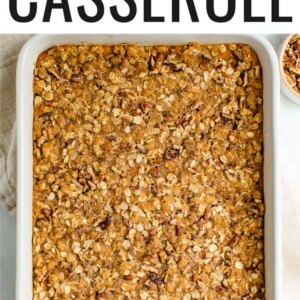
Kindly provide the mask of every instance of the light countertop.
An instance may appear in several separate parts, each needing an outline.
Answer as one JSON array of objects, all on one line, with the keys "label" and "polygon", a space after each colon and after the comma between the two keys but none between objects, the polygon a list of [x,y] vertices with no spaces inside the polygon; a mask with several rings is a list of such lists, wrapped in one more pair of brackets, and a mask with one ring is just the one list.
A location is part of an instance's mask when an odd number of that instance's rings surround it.
[{"label": "light countertop", "polygon": [[[281,93],[280,113],[281,119],[280,129],[281,173],[281,202],[283,222],[283,265],[282,300],[296,300],[300,299],[300,107],[286,99]],[[13,300],[15,297],[15,277],[16,227],[15,220],[11,218],[4,209],[0,206],[0,300]],[[284,37],[283,35],[266,35],[276,50]]]}]

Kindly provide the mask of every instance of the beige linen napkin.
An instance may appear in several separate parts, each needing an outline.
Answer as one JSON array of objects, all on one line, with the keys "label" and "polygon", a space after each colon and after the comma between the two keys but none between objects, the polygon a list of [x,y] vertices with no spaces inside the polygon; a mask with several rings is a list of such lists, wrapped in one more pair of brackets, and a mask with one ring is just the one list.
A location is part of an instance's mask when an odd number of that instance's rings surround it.
[{"label": "beige linen napkin", "polygon": [[15,216],[16,200],[16,142],[15,121],[16,117],[15,106],[15,73],[17,58],[20,50],[23,45],[30,36],[31,35],[0,35],[0,203],[9,211],[12,216]]}]

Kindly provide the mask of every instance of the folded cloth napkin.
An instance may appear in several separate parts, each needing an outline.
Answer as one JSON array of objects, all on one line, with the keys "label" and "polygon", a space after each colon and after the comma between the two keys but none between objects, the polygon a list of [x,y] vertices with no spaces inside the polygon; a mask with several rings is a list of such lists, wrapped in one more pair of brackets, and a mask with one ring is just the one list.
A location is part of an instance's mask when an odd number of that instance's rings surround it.
[{"label": "folded cloth napkin", "polygon": [[13,216],[15,216],[16,206],[16,133],[15,122],[16,118],[15,101],[15,74],[17,58],[20,50],[23,45],[30,36],[31,35],[0,35],[0,202],[9,212]]}]

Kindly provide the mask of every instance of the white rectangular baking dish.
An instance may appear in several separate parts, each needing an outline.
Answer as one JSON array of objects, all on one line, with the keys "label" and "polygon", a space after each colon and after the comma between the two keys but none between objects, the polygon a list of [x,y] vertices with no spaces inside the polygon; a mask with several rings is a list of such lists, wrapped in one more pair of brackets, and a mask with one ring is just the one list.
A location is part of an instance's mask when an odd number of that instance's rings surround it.
[{"label": "white rectangular baking dish", "polygon": [[24,47],[19,57],[17,69],[17,141],[18,149],[17,158],[18,162],[17,209],[17,265],[16,300],[32,300],[32,188],[32,130],[33,108],[33,95],[32,86],[34,65],[39,54],[48,48],[56,44],[69,43],[89,43],[112,44],[125,42],[139,44],[180,44],[194,41],[202,43],[226,43],[230,42],[241,43],[246,43],[252,46],[257,53],[263,67],[264,89],[264,188],[266,208],[265,223],[265,246],[266,296],[267,300],[281,300],[281,225],[279,197],[279,181],[278,140],[280,84],[277,58],[274,50],[267,40],[261,36],[253,35],[200,35],[39,35],[30,39]]}]

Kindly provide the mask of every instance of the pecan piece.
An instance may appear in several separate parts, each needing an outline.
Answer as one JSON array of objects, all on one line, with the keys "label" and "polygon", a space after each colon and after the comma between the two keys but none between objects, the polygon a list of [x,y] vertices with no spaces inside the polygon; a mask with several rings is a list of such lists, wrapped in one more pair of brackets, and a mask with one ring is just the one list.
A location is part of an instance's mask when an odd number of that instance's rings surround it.
[{"label": "pecan piece", "polygon": [[192,112],[194,110],[196,110],[200,107],[201,103],[200,101],[196,101],[191,107]]},{"label": "pecan piece", "polygon": [[237,236],[233,236],[229,241],[227,245],[230,247],[235,246],[238,242],[238,237]]},{"label": "pecan piece", "polygon": [[125,76],[125,78],[129,80],[130,79],[132,79],[134,75],[132,71],[129,71]]},{"label": "pecan piece", "polygon": [[140,107],[143,113],[145,113],[149,112],[150,108],[149,110],[149,104],[148,103],[144,101],[144,103],[143,101],[140,105]]},{"label": "pecan piece", "polygon": [[71,82],[78,83],[79,83],[83,81],[83,76],[80,72],[80,74],[73,74],[71,77]]},{"label": "pecan piece", "polygon": [[289,69],[290,72],[296,75],[300,76],[300,68],[299,68],[296,66],[291,66]]},{"label": "pecan piece", "polygon": [[184,123],[185,119],[185,115],[182,115],[175,123],[176,126],[182,125]]},{"label": "pecan piece", "polygon": [[126,62],[124,58],[121,58],[120,66],[122,70],[125,66]]},{"label": "pecan piece", "polygon": [[164,284],[164,278],[159,277],[158,275],[154,273],[150,273],[148,276],[149,280],[157,284],[157,285],[161,285]]},{"label": "pecan piece", "polygon": [[113,221],[112,217],[107,217],[104,221],[100,223],[100,228],[103,230],[107,229],[112,223]]},{"label": "pecan piece", "polygon": [[122,141],[119,145],[119,149],[122,150],[126,149],[127,145],[128,147],[127,143],[123,142]]},{"label": "pecan piece", "polygon": [[224,287],[220,286],[217,286],[216,288],[216,292],[219,293],[221,293],[225,290]]},{"label": "pecan piece", "polygon": [[296,86],[297,83],[295,78],[290,72],[286,71],[285,72],[286,78],[289,85],[292,87]]},{"label": "pecan piece", "polygon": [[291,39],[289,43],[289,44],[293,44],[296,43],[299,39],[300,41],[300,34],[295,34]]},{"label": "pecan piece", "polygon": [[125,275],[123,276],[124,280],[132,280],[133,279],[132,275]]},{"label": "pecan piece", "polygon": [[175,233],[177,237],[181,235],[182,231],[182,227],[178,225],[176,225],[175,228]]},{"label": "pecan piece", "polygon": [[181,63],[180,63],[176,65],[173,65],[173,72],[179,72],[183,70],[185,66],[185,64]]},{"label": "pecan piece", "polygon": [[178,150],[180,149],[170,148],[166,150],[165,154],[165,158],[168,160],[172,160],[178,158],[180,155],[180,150]]},{"label": "pecan piece", "polygon": [[300,38],[295,44],[294,46],[296,50],[300,52]]},{"label": "pecan piece", "polygon": [[41,211],[45,217],[49,217],[51,213],[50,209],[46,208],[43,208]]},{"label": "pecan piece", "polygon": [[210,215],[210,212],[208,208],[206,208],[204,212],[203,217],[204,220],[208,220]]},{"label": "pecan piece", "polygon": [[163,62],[164,58],[164,53],[160,52],[157,54],[156,61],[157,62]]},{"label": "pecan piece", "polygon": [[295,64],[296,60],[296,58],[294,57],[290,57],[286,55],[285,54],[284,61],[284,66],[287,68],[289,68]]},{"label": "pecan piece", "polygon": [[152,176],[156,177],[157,178],[163,177],[162,176],[162,175],[161,171],[159,167],[155,167],[153,168],[152,168],[150,172]]},{"label": "pecan piece", "polygon": [[158,192],[158,186],[155,184],[154,183],[151,187],[151,191],[154,196],[157,196]]},{"label": "pecan piece", "polygon": [[130,229],[132,227],[127,219],[123,218],[123,223],[126,228]]},{"label": "pecan piece", "polygon": [[148,66],[150,71],[154,71],[156,66],[156,62],[154,56],[151,55],[149,60],[148,62]]},{"label": "pecan piece", "polygon": [[95,74],[94,72],[94,78],[97,79],[102,79],[102,74],[96,72]]},{"label": "pecan piece", "polygon": [[116,137],[117,136],[111,135],[107,135],[106,138],[108,142],[112,142],[117,140]]}]

